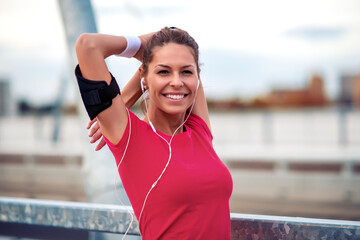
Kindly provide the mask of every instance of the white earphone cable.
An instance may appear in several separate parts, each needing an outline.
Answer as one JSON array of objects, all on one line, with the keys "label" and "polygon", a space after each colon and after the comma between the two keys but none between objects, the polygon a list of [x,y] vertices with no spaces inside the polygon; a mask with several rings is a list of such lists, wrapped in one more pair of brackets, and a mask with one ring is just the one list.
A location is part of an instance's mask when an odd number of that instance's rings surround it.
[{"label": "white earphone cable", "polygon": [[[195,94],[194,100],[191,107],[189,112],[186,118],[178,127],[174,132],[171,137],[170,141],[167,141],[164,137],[157,133],[157,132],[154,127],[153,129],[155,134],[165,141],[168,144],[169,148],[169,157],[167,162],[164,168],[161,173],[157,179],[152,185],[145,198],[143,203],[141,211],[139,217],[139,224],[140,224],[143,211],[149,195],[151,191],[155,188],[156,185],[159,181],[165,172],[171,160],[172,152],[171,144],[174,137],[176,133],[186,122],[190,116],[192,111],[195,104],[196,99],[200,80],[198,80],[198,83],[197,88]],[[145,102],[146,114],[150,123],[151,123],[150,119],[148,115],[148,107],[147,109],[146,99],[144,100]],[[152,124],[151,125],[153,128]]]},{"label": "white earphone cable", "polygon": [[[142,84],[141,85],[143,92],[143,98],[145,103],[146,113],[147,116],[150,124],[153,129],[155,134],[165,141],[168,145],[169,149],[169,155],[168,160],[164,168],[161,173],[157,179],[152,185],[147,194],[144,200],[141,211],[139,217],[139,224],[140,224],[143,211],[145,207],[148,197],[159,181],[162,177],[168,167],[171,160],[172,152],[171,144],[174,137],[176,133],[186,122],[190,116],[196,101],[198,86],[199,88],[199,80],[198,79],[198,83],[197,88],[195,94],[194,100],[191,107],[189,112],[186,118],[183,122],[174,132],[171,137],[170,141],[167,141],[164,137],[157,133],[156,129],[153,126],[148,115],[148,110],[145,97],[145,93]],[[117,166],[117,167],[118,172],[121,164],[124,159],[126,152],[128,148],[131,136],[131,119],[130,114],[128,109],[126,108],[128,114],[129,128],[129,133],[127,143],[125,148],[122,157]],[[131,211],[128,208],[127,210],[131,217],[131,220],[129,225],[127,229],[122,238],[122,240],[124,240],[126,236],[129,231],[132,224],[134,220],[134,216]],[[116,181],[117,177],[115,174],[115,187],[116,195],[118,199],[123,206],[125,206],[125,205],[122,201],[116,187]]]}]

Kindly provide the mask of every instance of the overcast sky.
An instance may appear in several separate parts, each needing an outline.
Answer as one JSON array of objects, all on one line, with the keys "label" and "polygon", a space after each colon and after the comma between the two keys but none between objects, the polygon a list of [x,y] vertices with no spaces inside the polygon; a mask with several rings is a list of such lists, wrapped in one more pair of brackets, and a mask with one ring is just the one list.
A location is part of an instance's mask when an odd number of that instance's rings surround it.
[{"label": "overcast sky", "polygon": [[[235,96],[244,97],[252,97],[270,90],[273,86],[282,87],[302,87],[314,72],[322,75],[325,80],[327,94],[331,97],[335,97],[338,91],[339,77],[345,73],[354,74],[360,72],[360,0],[298,0],[290,1],[286,0],[218,1],[200,1],[130,0],[126,1],[114,0],[93,0],[92,2],[99,31],[103,33],[135,35],[157,30],[165,26],[176,26],[186,30],[199,42],[202,66],[202,77],[208,96],[215,97]],[[59,90],[60,79],[66,77],[69,71],[64,33],[56,0],[0,0],[0,78],[10,80],[13,97],[25,97],[37,102],[52,100]],[[109,64],[110,68],[119,79],[121,86],[126,80],[138,66],[135,61],[111,58]],[[68,99],[73,99],[74,92],[70,89],[66,91]]]}]

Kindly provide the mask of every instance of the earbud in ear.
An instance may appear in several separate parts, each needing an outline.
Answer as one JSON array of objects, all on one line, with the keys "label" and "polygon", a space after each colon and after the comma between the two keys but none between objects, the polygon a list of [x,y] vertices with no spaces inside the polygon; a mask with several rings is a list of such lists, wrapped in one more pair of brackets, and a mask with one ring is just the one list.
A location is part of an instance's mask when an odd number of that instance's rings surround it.
[{"label": "earbud in ear", "polygon": [[144,83],[145,81],[143,77],[140,82],[141,86],[141,89],[144,94],[145,88],[144,87]]},{"label": "earbud in ear", "polygon": [[200,83],[200,79],[198,79],[197,86],[196,90],[197,88],[198,90]]}]

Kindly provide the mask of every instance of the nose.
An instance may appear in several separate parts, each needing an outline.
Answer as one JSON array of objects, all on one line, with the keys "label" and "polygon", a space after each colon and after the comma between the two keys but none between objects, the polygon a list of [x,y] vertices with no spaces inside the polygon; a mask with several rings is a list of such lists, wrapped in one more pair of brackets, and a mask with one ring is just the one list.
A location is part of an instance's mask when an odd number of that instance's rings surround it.
[{"label": "nose", "polygon": [[183,86],[184,84],[180,76],[179,75],[175,75],[172,79],[170,83],[171,86],[175,88],[179,88]]}]

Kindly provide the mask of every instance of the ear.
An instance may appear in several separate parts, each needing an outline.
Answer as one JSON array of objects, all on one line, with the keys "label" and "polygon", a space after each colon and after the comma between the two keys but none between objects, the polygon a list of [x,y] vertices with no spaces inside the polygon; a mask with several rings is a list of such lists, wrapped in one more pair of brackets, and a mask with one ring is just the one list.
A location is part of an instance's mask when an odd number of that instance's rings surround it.
[{"label": "ear", "polygon": [[138,70],[140,74],[140,79],[144,78],[145,76],[144,70],[142,66],[143,65],[141,65]]},{"label": "ear", "polygon": [[141,65],[139,68],[140,78],[140,82],[142,90],[146,90],[147,89],[147,85],[144,77],[145,77],[144,71]]}]

